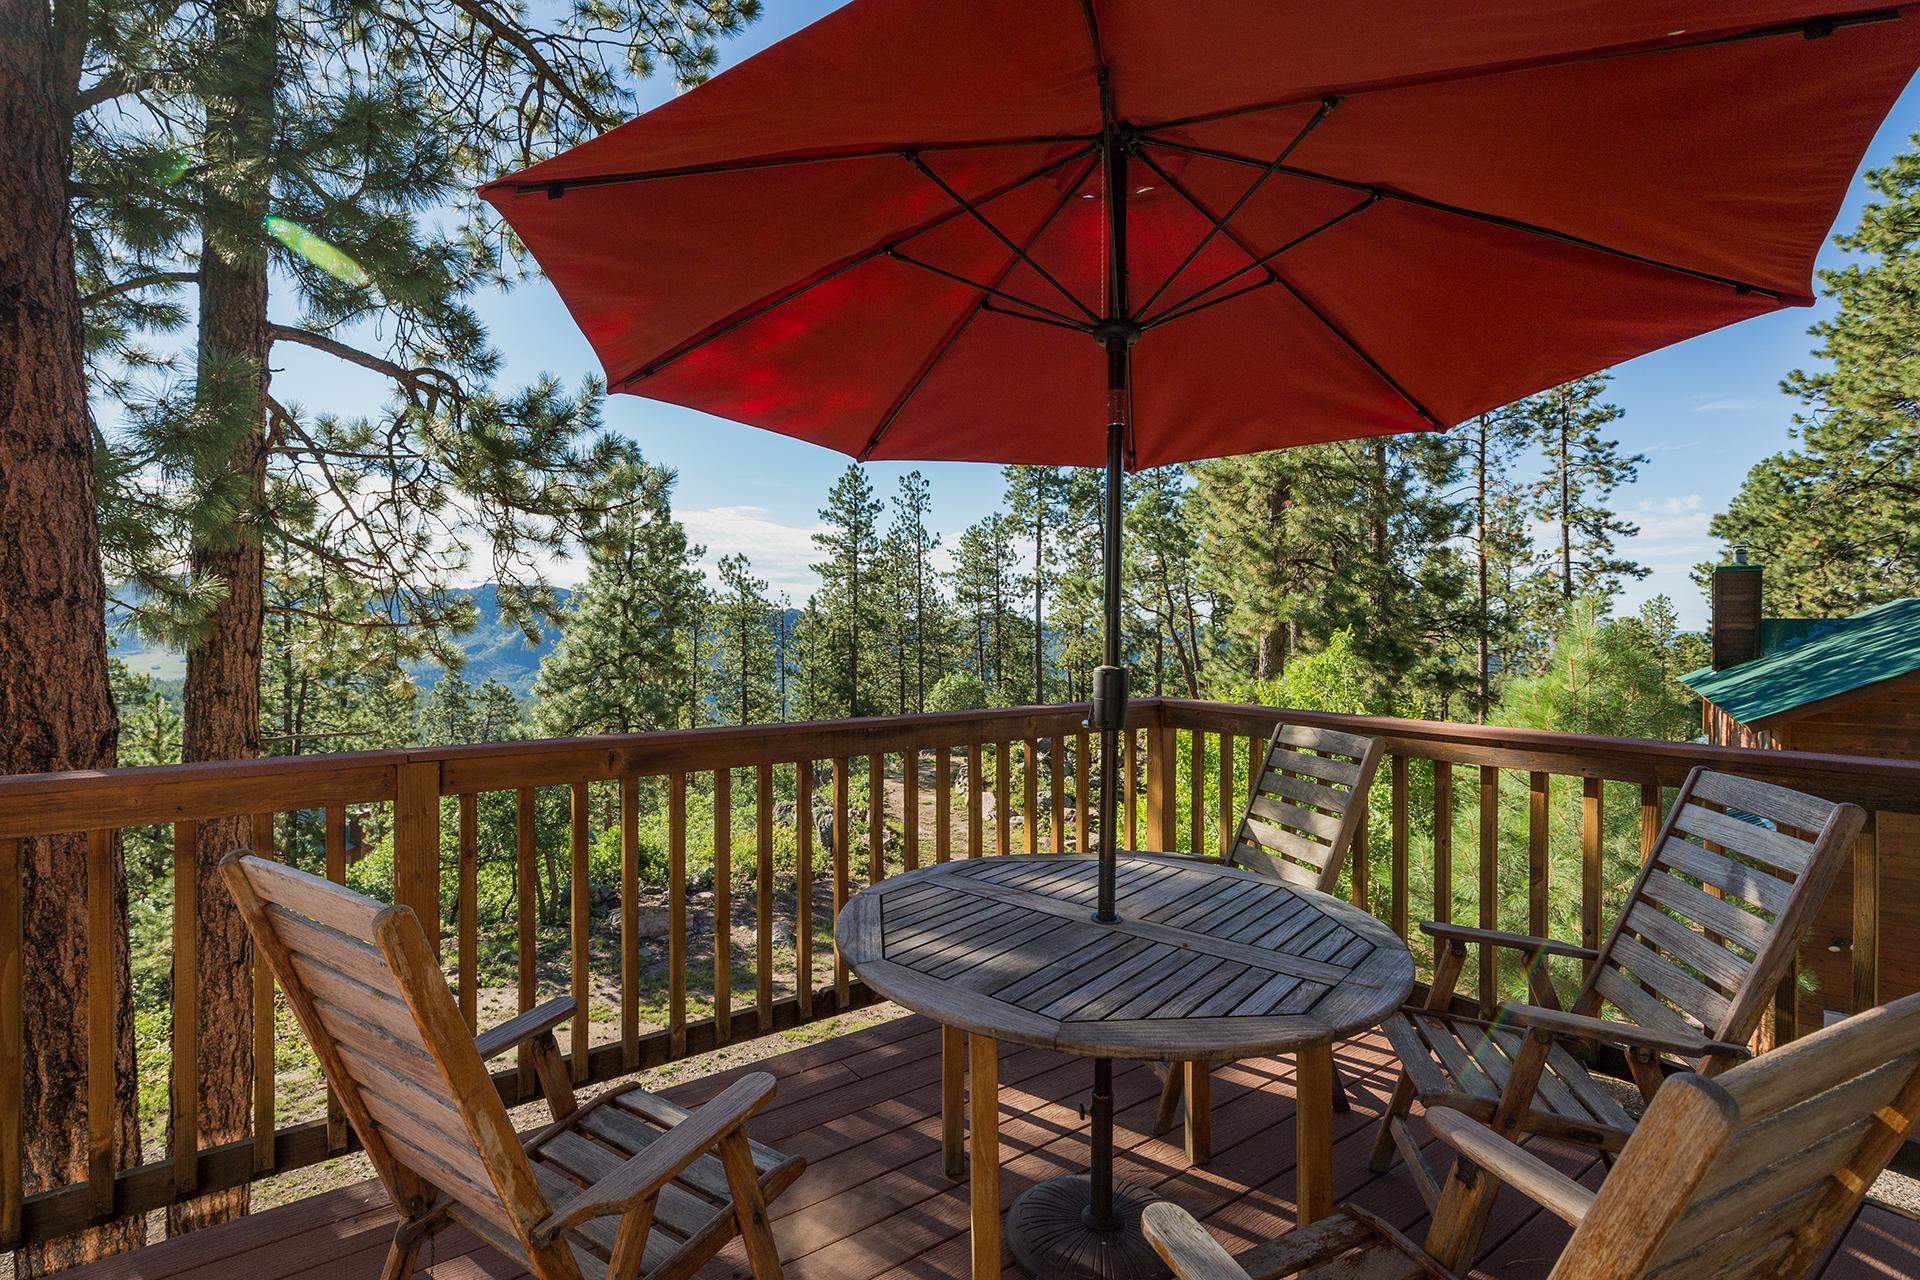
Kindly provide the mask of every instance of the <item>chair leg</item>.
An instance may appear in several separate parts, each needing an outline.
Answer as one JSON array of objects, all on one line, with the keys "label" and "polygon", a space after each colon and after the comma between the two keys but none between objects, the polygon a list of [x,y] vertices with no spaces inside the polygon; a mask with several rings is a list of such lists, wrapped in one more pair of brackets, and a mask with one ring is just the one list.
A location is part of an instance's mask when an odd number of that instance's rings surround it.
[{"label": "chair leg", "polygon": [[1179,1114],[1185,1083],[1185,1063],[1175,1062],[1166,1064],[1162,1090],[1152,1132],[1156,1135],[1163,1135],[1171,1131]]},{"label": "chair leg", "polygon": [[1395,1121],[1403,1122],[1410,1113],[1416,1090],[1409,1074],[1403,1071],[1400,1075],[1388,1106],[1379,1122],[1373,1149],[1368,1162],[1369,1169],[1375,1172],[1387,1172],[1392,1166],[1397,1150],[1392,1131]]},{"label": "chair leg", "polygon": [[443,1221],[437,1212],[427,1212],[403,1221],[396,1229],[379,1280],[408,1280],[413,1275],[419,1254],[425,1242]]},{"label": "chair leg", "polygon": [[1425,1250],[1443,1266],[1456,1273],[1464,1273],[1472,1264],[1495,1196],[1501,1185],[1498,1180],[1464,1159],[1456,1159],[1433,1210]]},{"label": "chair leg", "polygon": [[751,1274],[755,1280],[782,1280],[783,1274],[775,1240],[769,1223],[765,1201],[744,1130],[736,1129],[719,1143],[719,1155],[728,1181]]}]

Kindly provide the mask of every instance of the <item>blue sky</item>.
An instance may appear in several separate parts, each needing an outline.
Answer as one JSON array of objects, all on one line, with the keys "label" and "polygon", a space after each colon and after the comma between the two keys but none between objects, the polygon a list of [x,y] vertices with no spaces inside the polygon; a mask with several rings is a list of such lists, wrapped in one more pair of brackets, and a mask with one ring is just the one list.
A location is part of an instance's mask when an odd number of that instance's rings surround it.
[{"label": "blue sky", "polygon": [[[1623,603],[1630,607],[1660,591],[1672,596],[1685,626],[1704,627],[1706,606],[1687,575],[1690,566],[1717,553],[1706,527],[1756,461],[1786,446],[1796,402],[1778,390],[1783,374],[1810,361],[1808,327],[1825,308],[1774,313],[1618,366],[1610,396],[1627,411],[1617,428],[1623,447],[1649,455],[1638,482],[1617,494],[1619,508],[1642,527],[1624,551],[1654,569],[1650,578],[1630,585]],[[760,574],[801,603],[812,582],[810,536],[827,489],[848,460],[827,450],[684,410],[622,395],[608,399],[608,425],[635,438],[648,458],[679,471],[676,506],[694,539],[708,546],[708,562],[733,551],[746,553]],[[550,287],[543,279],[476,304],[507,360],[506,378],[519,381],[546,370],[572,381],[599,366]],[[899,475],[917,466],[931,481],[936,527],[952,538],[996,503],[1002,486],[997,468],[959,464],[873,464],[875,488],[890,494]],[[293,399],[347,413],[376,410],[385,391],[372,375],[362,379],[327,359],[292,350],[276,376],[276,389]],[[728,66],[838,6],[769,0],[763,19],[722,51]],[[1920,126],[1920,88],[1908,87],[1867,155],[1867,166],[1884,164]],[[1858,178],[1836,226],[1853,227],[1868,193]],[[642,85],[643,106],[671,95],[670,81]],[[581,570],[571,564],[557,569],[561,581],[577,581]],[[1842,256],[1829,244],[1823,265]]]}]

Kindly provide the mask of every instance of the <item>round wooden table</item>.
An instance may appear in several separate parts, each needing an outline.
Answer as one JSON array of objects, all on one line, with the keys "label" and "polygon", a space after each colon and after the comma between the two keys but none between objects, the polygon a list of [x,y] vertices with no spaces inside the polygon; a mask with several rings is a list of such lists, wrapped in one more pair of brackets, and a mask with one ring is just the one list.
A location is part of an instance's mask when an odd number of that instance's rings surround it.
[{"label": "round wooden table", "polygon": [[[1089,856],[1017,855],[949,862],[895,876],[855,896],[836,921],[836,942],[849,964],[872,989],[945,1027],[944,1136],[949,1173],[960,1172],[961,1037],[973,1079],[971,1098],[974,1275],[997,1275],[1000,1259],[997,1127],[997,1040],[1097,1057],[1199,1063],[1288,1054],[1297,1056],[1298,1204],[1302,1224],[1331,1212],[1332,1043],[1377,1024],[1411,994],[1415,966],[1406,944],[1372,916],[1327,894],[1221,864],[1156,854],[1122,853],[1117,860],[1117,922],[1094,921],[1097,863]],[[1190,1077],[1189,1112],[1206,1107],[1204,1065]]]}]

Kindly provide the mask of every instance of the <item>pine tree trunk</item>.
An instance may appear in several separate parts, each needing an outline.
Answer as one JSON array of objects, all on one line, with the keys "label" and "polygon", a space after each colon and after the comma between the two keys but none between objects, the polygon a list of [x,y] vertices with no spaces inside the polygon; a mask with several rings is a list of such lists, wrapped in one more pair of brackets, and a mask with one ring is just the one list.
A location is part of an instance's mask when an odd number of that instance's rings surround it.
[{"label": "pine tree trunk", "polygon": [[1488,530],[1488,423],[1484,414],[1477,419],[1476,460],[1476,578],[1478,630],[1477,651],[1478,718],[1480,723],[1486,723],[1490,713],[1489,575]]},{"label": "pine tree trunk", "polygon": [[1562,592],[1564,600],[1571,601],[1574,591],[1571,540],[1571,484],[1569,454],[1570,408],[1567,395],[1563,390],[1561,401],[1561,415],[1558,462],[1559,474],[1559,513],[1562,571]]},{"label": "pine tree trunk", "polygon": [[[264,567],[260,527],[266,464],[264,432],[268,369],[268,262],[261,224],[269,209],[267,157],[274,130],[275,9],[270,0],[216,0],[215,35],[224,92],[209,96],[207,107],[208,212],[203,223],[196,390],[198,415],[225,445],[204,452],[219,469],[211,486],[233,517],[201,522],[189,554],[195,581],[222,583],[225,592],[203,635],[189,647],[183,701],[183,761],[246,759],[259,756]],[[250,844],[250,825],[244,817],[200,823],[197,850],[199,874],[198,1108],[201,1146],[242,1139],[251,1132],[252,1035],[251,942],[219,876],[218,863],[230,850]],[[244,1185],[172,1208],[167,1216],[170,1234],[224,1222],[247,1211],[248,1190]]]},{"label": "pine tree trunk", "polygon": [[[0,238],[0,555],[0,774],[112,767],[119,731],[106,671],[105,592],[97,533],[92,441],[66,187],[70,168],[70,96],[78,85],[86,15],[78,3],[48,7],[43,0],[0,0]],[[83,1181],[87,1174],[86,989],[91,979],[115,983],[115,1144],[119,1167],[139,1164],[124,868],[117,839],[113,850],[116,932],[111,975],[87,974],[86,837],[68,836],[21,842],[24,1171],[27,1192]],[[135,1218],[15,1254],[19,1275],[45,1274],[142,1244],[145,1225]]]},{"label": "pine tree trunk", "polygon": [[1044,703],[1044,623],[1043,610],[1044,520],[1045,510],[1043,477],[1036,473],[1034,481],[1035,518],[1034,607],[1033,641],[1034,645],[1034,671],[1033,700],[1035,704]]},{"label": "pine tree trunk", "polygon": [[[1256,680],[1269,680],[1277,678],[1284,672],[1287,656],[1285,620],[1274,618],[1260,636],[1256,648]],[[1268,489],[1265,502],[1268,526],[1276,546],[1276,562],[1285,566],[1286,517],[1289,493],[1286,481],[1279,481]]]}]

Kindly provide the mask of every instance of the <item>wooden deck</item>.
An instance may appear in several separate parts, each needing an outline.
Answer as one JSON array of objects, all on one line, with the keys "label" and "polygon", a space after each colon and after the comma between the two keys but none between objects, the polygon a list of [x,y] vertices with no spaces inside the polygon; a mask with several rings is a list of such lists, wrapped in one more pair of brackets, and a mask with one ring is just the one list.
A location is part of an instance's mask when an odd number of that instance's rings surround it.
[{"label": "wooden deck", "polygon": [[[794,1280],[930,1280],[967,1275],[966,1184],[948,1182],[940,1170],[938,1036],[930,1022],[910,1016],[753,1064],[778,1074],[780,1095],[754,1125],[754,1136],[812,1162],[804,1177],[774,1206],[780,1251]],[[1190,1170],[1178,1143],[1148,1136],[1158,1083],[1145,1066],[1129,1064],[1116,1071],[1118,1174],[1189,1208],[1234,1250],[1279,1232],[1293,1221],[1293,1089],[1289,1063],[1265,1060],[1222,1067],[1213,1086],[1215,1157],[1206,1169]],[[376,1185],[363,1183],[74,1272],[75,1280],[374,1280],[394,1221]],[[1086,1127],[1077,1110],[1090,1076],[1086,1063],[1054,1053],[1009,1047],[1000,1066],[1004,1204],[1035,1181],[1086,1167]],[[1335,1117],[1335,1190],[1418,1234],[1425,1211],[1403,1168],[1378,1176],[1365,1169],[1373,1123],[1393,1082],[1393,1059],[1378,1035],[1340,1046],[1337,1061],[1362,1098],[1350,1113]],[[1869,1205],[1819,1274],[1825,1280],[1862,1280],[1920,1276],[1920,1223]],[[1497,1208],[1475,1280],[1540,1280],[1567,1234],[1561,1223],[1509,1195]],[[440,1280],[514,1280],[523,1274],[461,1231],[443,1233],[419,1273]],[[1600,1173],[1584,1154],[1538,1142],[1532,1148],[1592,1184]],[[669,1093],[690,1106],[718,1092],[733,1073],[696,1080]],[[744,1277],[744,1267],[724,1254],[702,1277]]]}]

